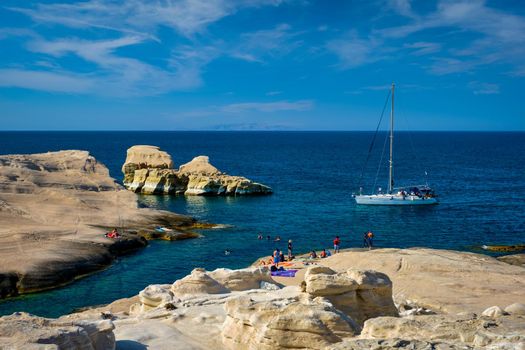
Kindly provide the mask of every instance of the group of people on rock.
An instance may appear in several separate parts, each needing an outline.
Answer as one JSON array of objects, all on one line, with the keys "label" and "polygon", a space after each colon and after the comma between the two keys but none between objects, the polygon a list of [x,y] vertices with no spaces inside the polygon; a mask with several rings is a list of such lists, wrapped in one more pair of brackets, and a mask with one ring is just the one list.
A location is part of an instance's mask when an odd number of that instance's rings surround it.
[{"label": "group of people on rock", "polygon": [[[275,248],[271,257],[267,262],[263,261],[262,263],[266,265],[272,265],[276,266],[280,263],[293,260],[295,258],[293,254],[293,247],[292,240],[288,240],[287,250],[289,255],[285,256],[284,253],[279,248]],[[327,249],[323,248],[321,252],[317,253],[315,250],[311,250],[308,257],[311,259],[324,258],[331,256],[332,254],[336,254],[340,252],[341,240],[339,236],[335,236],[333,240],[333,252]],[[374,248],[373,247],[373,241],[374,235],[372,231],[368,230],[363,235],[363,247],[370,249]],[[276,236],[274,240],[276,242],[281,240],[280,236]],[[263,239],[263,235],[259,234],[257,239],[262,240]],[[268,234],[267,240],[271,240],[271,238]]]}]

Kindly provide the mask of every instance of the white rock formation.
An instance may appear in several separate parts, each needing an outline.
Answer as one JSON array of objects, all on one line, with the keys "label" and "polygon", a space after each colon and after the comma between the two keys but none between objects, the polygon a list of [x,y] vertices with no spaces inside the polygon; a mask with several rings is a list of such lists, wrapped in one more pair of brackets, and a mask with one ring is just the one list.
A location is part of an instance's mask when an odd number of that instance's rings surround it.
[{"label": "white rock formation", "polygon": [[233,270],[221,268],[210,272],[208,272],[209,276],[216,280],[229,290],[232,291],[239,291],[260,288],[262,282],[273,284],[275,284],[270,275],[268,267],[260,267],[258,268],[250,268]]},{"label": "white rock formation", "polygon": [[474,314],[466,314],[464,315],[424,315],[399,318],[391,317],[379,317],[367,320],[359,337],[363,339],[402,339],[408,341],[423,341],[439,343],[443,343],[460,348],[491,349],[518,349],[525,346],[525,319],[505,317],[488,321],[483,317],[479,318]]},{"label": "white rock formation", "polygon": [[104,234],[109,229],[117,227],[121,233],[125,231],[144,232],[153,231],[158,224],[174,229],[169,235],[180,238],[178,227],[189,226],[194,222],[191,218],[168,212],[138,207],[136,196],[125,189],[110,177],[108,169],[86,151],[61,151],[37,154],[0,156],[0,245],[2,249],[0,256],[0,298],[46,289],[72,281],[75,277],[88,274],[109,265],[117,253],[140,248],[148,243],[139,235],[125,235],[119,240],[105,238]]},{"label": "white rock formation", "polygon": [[173,168],[173,163],[169,154],[154,146],[132,146],[128,151],[128,155],[122,169],[124,176],[124,184],[126,188],[134,192],[149,194],[174,194],[197,195],[234,195],[257,194],[269,194],[273,191],[267,186],[252,181],[243,177],[224,174],[211,164],[207,156],[199,156],[184,164],[177,170]]},{"label": "white rock formation", "polygon": [[[389,278],[382,273],[345,267],[339,270],[316,266],[305,271],[305,281],[299,287],[297,279],[289,279],[292,285],[282,288],[271,282],[265,269],[254,268],[239,270],[218,269],[210,272],[197,268],[188,276],[170,285],[151,285],[134,298],[121,300],[107,306],[47,321],[59,326],[95,325],[93,332],[84,328],[87,338],[80,327],[74,338],[68,331],[62,332],[66,336],[49,338],[50,331],[44,338],[48,344],[57,344],[65,339],[74,339],[80,335],[84,345],[89,337],[92,345],[105,339],[103,318],[111,317],[118,349],[150,348],[158,350],[171,349],[361,349],[390,350],[396,349],[435,350],[507,350],[525,349],[525,316],[519,315],[524,305],[517,303],[510,305],[497,317],[475,315],[484,309],[477,307],[478,312],[442,313],[436,308],[437,314],[394,317],[381,315],[382,310],[387,313],[392,312],[392,295],[385,295],[392,287]],[[31,321],[32,327],[16,327],[28,330],[29,335],[12,332],[13,322],[0,321],[0,349],[5,344],[17,344],[18,348],[31,348],[34,337],[43,326],[38,319]],[[446,264],[440,264],[439,268],[426,275],[426,282],[432,286],[438,296],[426,295],[426,300],[440,300],[451,285],[434,285],[434,274],[443,275],[449,271]],[[492,258],[481,261],[475,268],[491,274],[491,268],[519,272],[515,267],[501,263]],[[485,301],[471,300],[486,297],[485,290],[493,290],[493,285],[476,288],[467,300],[472,305],[484,305]],[[501,300],[519,300],[521,290],[513,289],[506,295],[499,296]],[[460,256],[464,253],[423,250],[430,258],[437,255]],[[407,310],[420,308],[420,300],[408,298],[403,302]],[[515,273],[513,279],[502,280],[509,285],[499,286],[498,291],[519,283],[520,273]],[[411,288],[419,288],[423,280],[416,283],[403,285],[403,294],[415,295]],[[351,252],[342,252],[335,258],[345,262],[352,256]],[[450,270],[455,274],[458,268],[458,260],[450,259]],[[378,256],[373,251],[361,255],[376,261]],[[352,317],[365,319],[362,330]],[[333,263],[332,258],[323,259],[322,264]],[[398,251],[399,257],[406,258],[405,251]],[[418,261],[426,261],[420,251]],[[454,299],[453,306],[462,301]],[[402,262],[395,271],[402,270]],[[55,349],[58,345],[45,345]]]},{"label": "white rock formation", "polygon": [[525,304],[521,303],[514,303],[508,306],[503,310],[507,313],[512,315],[516,315],[525,316]]},{"label": "white rock formation", "polygon": [[193,158],[190,162],[183,164],[179,167],[179,174],[191,174],[212,175],[217,175],[221,173],[218,169],[209,163],[209,156],[198,156]]},{"label": "white rock formation", "polygon": [[115,337],[113,333],[114,325],[110,320],[88,321],[70,321],[66,319],[48,319],[35,316],[25,313],[16,313],[9,316],[0,317],[0,349],[41,349],[74,350],[78,349],[95,350],[110,350],[115,349]]},{"label": "white rock formation", "polygon": [[359,324],[362,325],[366,319],[381,316],[397,316],[398,312],[394,304],[392,297],[392,283],[386,275],[375,271],[365,270],[350,269],[343,273],[338,273],[328,268],[313,267],[306,271],[304,280],[306,285],[306,292],[314,296],[323,296],[330,300],[336,308],[348,315]]},{"label": "white rock formation", "polygon": [[222,294],[230,292],[226,287],[211,277],[209,275],[204,269],[196,268],[191,273],[191,274],[181,279],[174,282],[171,288],[171,290],[175,296],[182,298],[188,296],[193,297],[191,296],[206,294]]},{"label": "white rock formation", "polygon": [[501,307],[497,306],[493,306],[488,308],[482,312],[482,316],[493,318],[495,318],[503,316],[505,313],[503,309]]},{"label": "white rock formation", "polygon": [[306,349],[322,349],[334,343],[340,342],[343,338],[353,336],[358,333],[359,329],[355,322],[334,307],[328,300],[321,298],[313,298],[309,295],[304,293],[291,296],[287,293],[268,293],[267,297],[262,300],[258,300],[254,297],[244,296],[229,300],[224,304],[227,316],[222,329],[223,343],[227,349],[259,349],[263,350],[287,348]]}]

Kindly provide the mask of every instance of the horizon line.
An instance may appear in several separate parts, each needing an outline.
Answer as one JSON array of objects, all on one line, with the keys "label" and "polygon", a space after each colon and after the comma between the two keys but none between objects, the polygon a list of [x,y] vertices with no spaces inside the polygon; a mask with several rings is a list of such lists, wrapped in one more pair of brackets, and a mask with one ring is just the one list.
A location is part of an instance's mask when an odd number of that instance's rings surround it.
[{"label": "horizon line", "polygon": [[[63,130],[59,129],[13,129],[9,130],[0,130],[0,132],[78,132],[216,132],[220,133],[235,132],[375,132],[375,129],[346,129],[342,130],[328,129],[292,129],[288,130],[278,129],[259,129],[247,130],[239,129],[225,130],[203,129],[171,130],[158,130],[154,129],[148,130],[131,130],[115,129],[95,130],[67,129]],[[515,132],[520,133],[525,132],[525,129],[511,130],[489,130],[463,129],[438,129],[436,130],[397,130],[394,132],[473,132]],[[388,131],[390,130],[385,129],[384,129],[378,131]]]}]

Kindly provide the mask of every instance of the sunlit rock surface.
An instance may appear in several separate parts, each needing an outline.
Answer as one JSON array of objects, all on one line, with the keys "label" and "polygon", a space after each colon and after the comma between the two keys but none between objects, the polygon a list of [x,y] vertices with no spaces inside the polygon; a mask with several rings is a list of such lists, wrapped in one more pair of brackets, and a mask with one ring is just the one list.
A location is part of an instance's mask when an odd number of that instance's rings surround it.
[{"label": "sunlit rock surface", "polygon": [[171,157],[165,152],[154,146],[132,146],[128,151],[126,161],[122,168],[124,175],[124,184],[126,188],[134,192],[149,194],[173,194],[218,196],[223,195],[249,195],[268,194],[272,193],[272,188],[240,176],[231,176],[220,171],[211,164],[208,156],[197,156],[187,163],[180,166],[178,170],[173,168]]},{"label": "sunlit rock surface", "polygon": [[[147,243],[143,234],[154,230],[158,224],[172,229],[166,234],[172,239],[193,237],[183,228],[192,226],[194,219],[169,212],[138,207],[136,196],[122,187],[110,177],[108,169],[86,151],[61,151],[40,154],[0,156],[0,297],[4,297],[46,289],[71,281],[76,277],[104,268],[118,255],[144,247]],[[118,228],[122,235],[119,239],[108,239],[103,236],[111,228]]]}]

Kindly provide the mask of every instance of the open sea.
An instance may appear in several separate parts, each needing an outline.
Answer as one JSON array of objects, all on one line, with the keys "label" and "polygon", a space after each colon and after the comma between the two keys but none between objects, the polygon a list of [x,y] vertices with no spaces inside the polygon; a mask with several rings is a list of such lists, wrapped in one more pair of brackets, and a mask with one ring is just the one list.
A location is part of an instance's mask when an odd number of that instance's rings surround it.
[{"label": "open sea", "polygon": [[[219,267],[238,268],[245,267],[261,256],[269,255],[275,247],[286,249],[286,241],[292,238],[295,251],[304,252],[314,249],[329,248],[334,235],[341,236],[342,248],[361,247],[363,232],[370,229],[375,232],[375,246],[380,247],[426,247],[474,251],[482,244],[525,244],[525,132],[400,132],[395,135],[395,171],[396,185],[429,183],[439,194],[440,205],[425,207],[380,207],[356,206],[351,196],[361,185],[365,191],[371,191],[374,184],[387,188],[387,151],[380,162],[386,132],[379,134],[361,183],[359,181],[373,134],[369,132],[0,132],[0,154],[32,153],[72,149],[87,150],[109,168],[111,175],[120,182],[122,178],[121,167],[125,159],[127,147],[138,144],[157,145],[171,154],[177,167],[198,155],[208,155],[212,164],[226,173],[244,176],[272,187],[275,193],[271,196],[233,197],[138,196],[141,204],[193,216],[202,221],[231,225],[228,229],[202,231],[202,238],[172,242],[151,242],[149,246],[136,254],[120,258],[109,268],[55,290],[0,301],[0,316],[21,310],[43,316],[55,317],[85,306],[105,304],[116,299],[133,296],[149,284],[171,283],[197,267],[212,269]],[[257,240],[259,234],[283,237],[281,242]],[[224,255],[224,249],[232,250],[231,255]]]}]

